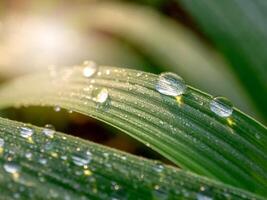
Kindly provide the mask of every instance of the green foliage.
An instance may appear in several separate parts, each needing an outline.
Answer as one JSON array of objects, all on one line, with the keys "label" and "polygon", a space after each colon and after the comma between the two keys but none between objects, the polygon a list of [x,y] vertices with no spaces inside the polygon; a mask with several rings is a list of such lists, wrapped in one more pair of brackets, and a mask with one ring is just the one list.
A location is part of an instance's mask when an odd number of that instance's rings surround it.
[{"label": "green foliage", "polygon": [[[64,13],[64,20],[73,28],[90,35],[85,37],[80,36],[81,41],[89,43],[90,55],[103,63],[108,60],[117,63],[126,63],[126,66],[137,65],[141,71],[107,66],[99,66],[92,61],[79,66],[57,68],[53,66],[7,81],[0,85],[0,109],[34,106],[53,107],[56,112],[64,109],[94,118],[118,129],[152,149],[173,163],[177,167],[138,157],[59,132],[47,127],[43,128],[6,119],[0,117],[0,199],[83,199],[193,199],[202,200],[225,199],[266,199],[267,189],[267,127],[232,106],[226,98],[220,100],[200,90],[213,94],[223,94],[233,99],[234,105],[266,122],[267,110],[266,59],[267,33],[264,20],[266,16],[267,4],[262,0],[251,1],[247,0],[204,0],[200,1],[188,0],[162,1],[138,0],[131,4],[123,2],[110,2],[106,1],[85,3],[81,0],[68,12]],[[7,45],[1,48],[8,59],[0,59],[1,76],[8,77],[14,69],[7,66],[13,54],[19,53],[24,46],[32,48],[18,41],[19,49],[15,50]],[[171,18],[180,19],[182,15],[190,16],[197,27],[210,41],[203,42],[195,33]],[[45,3],[35,2],[28,3],[34,7],[39,8],[47,6],[46,12],[53,13],[61,2],[49,0]],[[169,75],[171,79],[145,71],[158,73],[164,69],[180,73],[189,81],[187,85],[176,75]],[[85,47],[79,50],[70,60],[74,61],[85,55]],[[262,115],[261,119],[249,102],[251,101]],[[184,9],[185,13],[173,16],[173,10],[180,13]],[[21,68],[21,72],[26,73],[27,69]],[[199,90],[189,86],[194,84]],[[245,94],[250,94],[250,100]],[[26,66],[28,61],[21,65]]]},{"label": "green foliage", "polygon": [[[252,199],[261,198],[241,190],[185,172],[158,162],[154,162],[143,159],[89,142],[60,133],[56,132],[53,138],[45,136],[44,129],[0,118],[0,138],[5,140],[4,146],[1,149],[0,163],[2,167],[0,169],[0,175],[1,199],[97,199],[181,199],[195,199],[202,196],[219,199],[231,198],[238,199]],[[32,136],[27,138],[21,136],[21,129],[26,127],[33,132]]]},{"label": "green foliage", "polygon": [[[83,67],[75,67],[54,71],[49,71],[23,77],[2,86],[0,93],[0,107],[17,106],[41,105],[61,107],[94,117],[120,129],[144,143],[183,168],[208,177],[260,194],[265,194],[267,186],[266,144],[266,128],[237,110],[227,119],[218,116],[210,110],[210,96],[192,88],[188,88],[185,94],[176,98],[163,95],[154,90],[159,77],[155,75],[139,71],[108,67],[98,67],[94,75],[88,78],[83,76]],[[102,96],[99,91],[105,91],[104,95],[108,95],[107,99],[101,100]]]}]

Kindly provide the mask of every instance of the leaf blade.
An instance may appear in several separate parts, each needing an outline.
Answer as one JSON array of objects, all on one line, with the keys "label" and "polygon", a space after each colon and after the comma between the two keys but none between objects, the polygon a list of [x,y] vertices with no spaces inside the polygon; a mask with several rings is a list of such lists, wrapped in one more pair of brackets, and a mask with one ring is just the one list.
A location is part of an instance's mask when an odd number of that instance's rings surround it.
[{"label": "leaf blade", "polygon": [[[1,118],[0,119],[0,138],[4,139],[5,143],[0,158],[0,165],[3,166],[10,162],[17,164],[21,169],[15,173],[7,173],[4,167],[0,167],[0,174],[1,198],[10,199],[18,198],[23,199],[40,199],[44,198],[63,199],[108,199],[112,198],[129,199],[139,199],[164,198],[179,199],[181,198],[194,199],[200,194],[205,195],[206,190],[208,197],[219,199],[230,197],[238,199],[262,199],[260,197],[238,189],[197,176],[193,174],[184,172],[175,168],[127,154],[64,134],[57,132],[54,138],[47,140],[47,136],[42,133],[43,128],[27,125],[27,127],[32,129],[34,133],[30,140],[24,138],[20,136],[20,128],[25,126],[25,124]],[[88,165],[80,166],[73,165],[72,155],[85,150],[91,152],[92,157]],[[43,146],[53,142],[54,146],[44,151]],[[31,156],[24,157],[30,152]]]},{"label": "leaf blade", "polygon": [[[53,106],[57,105],[94,117],[119,128],[140,141],[148,144],[154,149],[183,168],[205,176],[255,192],[263,194],[266,189],[266,171],[267,167],[266,160],[266,127],[235,110],[230,120],[231,124],[227,120],[217,116],[209,110],[210,96],[192,88],[182,97],[182,103],[177,102],[175,98],[162,95],[155,91],[154,87],[158,79],[156,75],[139,71],[108,67],[99,67],[97,74],[89,79],[82,77],[82,67],[75,67],[58,72],[58,79],[53,81],[48,73],[29,75],[5,86],[0,90],[0,108],[16,104],[21,105],[46,105]],[[110,96],[108,107],[99,110],[90,93],[93,88],[107,88]],[[258,142],[255,133],[261,137]],[[72,74],[66,79],[71,70]]]}]

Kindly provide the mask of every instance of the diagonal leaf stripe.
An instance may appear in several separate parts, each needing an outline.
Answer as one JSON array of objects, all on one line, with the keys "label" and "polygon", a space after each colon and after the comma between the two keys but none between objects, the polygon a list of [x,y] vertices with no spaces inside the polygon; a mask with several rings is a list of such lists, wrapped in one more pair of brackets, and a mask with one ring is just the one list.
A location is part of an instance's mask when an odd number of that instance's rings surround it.
[{"label": "diagonal leaf stripe", "polygon": [[[190,87],[184,95],[176,98],[163,95],[154,90],[158,77],[157,75],[139,71],[103,66],[98,68],[98,72],[91,78],[82,77],[82,67],[67,68],[56,72],[56,76],[48,72],[23,77],[2,86],[0,93],[0,107],[31,105],[59,106],[91,116],[119,128],[163,155],[184,169],[236,186],[240,187],[259,194],[265,194],[267,186],[267,148],[267,132],[264,126],[235,109],[231,117],[227,119],[219,117],[209,110],[210,96]],[[109,95],[108,101],[101,105],[94,102],[94,90],[103,88],[107,88]]]}]

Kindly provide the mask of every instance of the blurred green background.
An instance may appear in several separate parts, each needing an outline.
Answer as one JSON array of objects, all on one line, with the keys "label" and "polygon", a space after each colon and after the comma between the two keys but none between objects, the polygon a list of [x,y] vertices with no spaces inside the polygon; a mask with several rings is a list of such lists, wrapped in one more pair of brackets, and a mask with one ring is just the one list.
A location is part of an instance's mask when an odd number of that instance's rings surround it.
[{"label": "blurred green background", "polygon": [[[93,60],[100,65],[113,65],[121,67],[127,67],[157,73],[165,71],[173,71],[181,76],[191,85],[215,96],[225,96],[231,100],[236,107],[265,124],[267,119],[267,26],[264,21],[267,14],[267,4],[262,0],[252,1],[246,0],[224,1],[202,0],[137,0],[133,1],[127,0],[122,1],[86,0],[67,1],[59,0],[1,0],[0,5],[0,79],[2,83],[18,76],[40,70],[47,70],[48,66],[62,67],[80,64],[85,60]],[[139,155],[151,158],[161,158],[157,154],[149,150],[144,146],[116,130],[97,121],[81,115],[64,111],[56,113],[50,108],[30,107],[32,108],[11,108],[2,112],[2,116],[42,126],[48,123],[54,125],[58,130]]]}]

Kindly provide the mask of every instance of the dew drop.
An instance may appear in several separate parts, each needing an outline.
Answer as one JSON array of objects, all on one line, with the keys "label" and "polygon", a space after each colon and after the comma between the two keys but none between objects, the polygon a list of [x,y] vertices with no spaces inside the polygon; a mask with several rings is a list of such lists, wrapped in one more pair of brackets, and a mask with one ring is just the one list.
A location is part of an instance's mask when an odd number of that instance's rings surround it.
[{"label": "dew drop", "polygon": [[0,147],[1,149],[4,145],[5,144],[4,139],[0,138]]},{"label": "dew drop", "polygon": [[26,158],[30,160],[32,157],[32,153],[30,152],[26,152],[25,155]]},{"label": "dew drop", "polygon": [[67,156],[63,155],[60,157],[62,160],[67,160]]},{"label": "dew drop", "polygon": [[91,176],[92,174],[92,173],[89,169],[85,169],[87,170],[84,170],[84,175],[87,176]]},{"label": "dew drop", "polygon": [[48,137],[53,138],[55,133],[55,127],[54,126],[50,124],[46,124],[43,130],[42,129],[42,133]]},{"label": "dew drop", "polygon": [[33,129],[32,129],[28,127],[21,127],[20,129],[20,133],[21,137],[26,138],[28,138],[32,136],[34,132]]},{"label": "dew drop", "polygon": [[55,106],[54,107],[54,111],[56,112],[60,112],[61,111],[61,107],[57,105]]},{"label": "dew drop", "polygon": [[158,163],[154,166],[154,170],[159,173],[163,171],[164,170],[164,166],[162,164]]},{"label": "dew drop", "polygon": [[94,101],[98,103],[102,104],[106,102],[109,96],[108,90],[105,88],[98,88],[92,91],[93,101]]},{"label": "dew drop", "polygon": [[211,191],[208,189],[206,189],[203,185],[200,189],[201,191],[197,193],[196,198],[198,200],[213,200]]},{"label": "dew drop", "polygon": [[166,73],[161,73],[155,87],[158,92],[165,95],[172,96],[178,96],[184,94],[187,88],[187,87],[184,80],[179,76],[176,74],[169,72],[164,72]]},{"label": "dew drop", "polygon": [[231,115],[233,111],[233,106],[232,104],[227,98],[223,97],[214,97],[210,103],[210,107],[211,111],[215,113],[216,114],[221,117],[226,117],[224,118],[231,116]]},{"label": "dew drop", "polygon": [[92,158],[92,154],[88,151],[85,152],[81,151],[77,151],[79,152],[75,152],[72,156],[71,155],[73,163],[78,166],[83,166],[89,164]]},{"label": "dew drop", "polygon": [[198,193],[197,196],[197,200],[213,200],[213,198],[205,195],[201,193]]},{"label": "dew drop", "polygon": [[40,164],[45,165],[47,164],[47,160],[44,158],[39,158],[38,161]]},{"label": "dew drop", "polygon": [[[257,133],[256,132],[255,136],[257,139],[261,139],[261,136]],[[1,141],[0,143],[0,148],[1,146]]]},{"label": "dew drop", "polygon": [[87,78],[88,78],[94,75],[97,70],[97,64],[95,62],[91,61],[86,61],[82,64],[84,65],[83,72],[83,76]]},{"label": "dew drop", "polygon": [[120,189],[120,184],[119,186],[116,182],[112,181],[111,184],[111,188],[116,191]]},{"label": "dew drop", "polygon": [[12,174],[17,173],[20,171],[20,166],[14,162],[10,161],[12,162],[8,162],[3,165],[5,166],[3,166],[5,171]]}]

